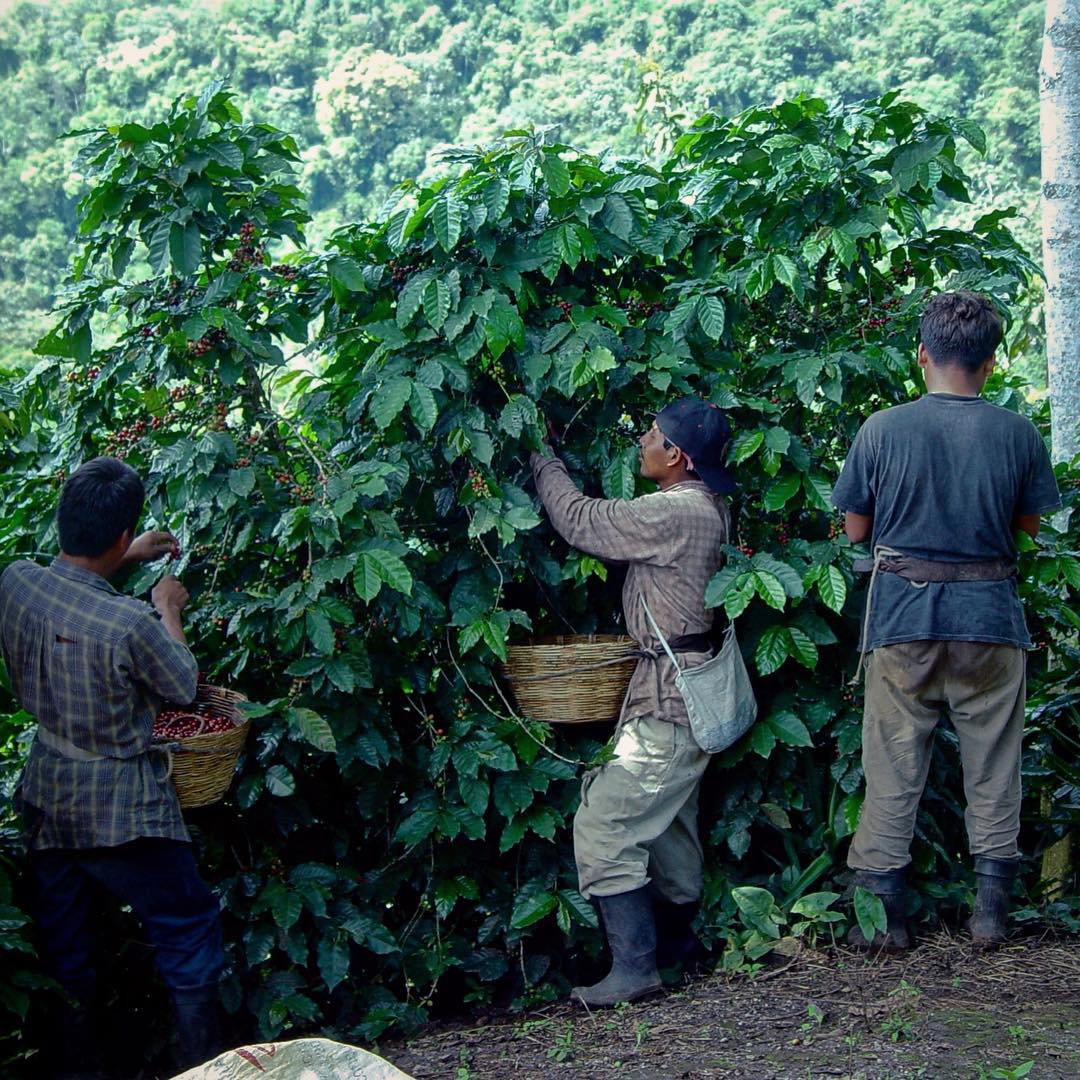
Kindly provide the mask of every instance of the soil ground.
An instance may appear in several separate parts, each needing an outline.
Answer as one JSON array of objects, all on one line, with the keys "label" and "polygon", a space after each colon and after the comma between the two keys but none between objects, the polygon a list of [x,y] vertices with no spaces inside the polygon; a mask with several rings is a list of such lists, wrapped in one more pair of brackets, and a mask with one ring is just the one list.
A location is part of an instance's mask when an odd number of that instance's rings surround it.
[{"label": "soil ground", "polygon": [[828,954],[806,950],[751,977],[713,975],[695,979],[676,992],[611,1010],[591,1012],[564,1002],[527,1013],[490,1018],[468,1026],[437,1026],[402,1044],[382,1046],[380,1053],[417,1080],[511,1080],[631,1077],[665,1080],[729,1077],[761,1079],[821,1077],[902,1080],[911,1077],[1058,1080],[1080,1079],[1080,937],[1044,936],[1015,940],[995,953],[979,954],[968,944],[941,933],[902,957],[867,957],[843,948]]}]

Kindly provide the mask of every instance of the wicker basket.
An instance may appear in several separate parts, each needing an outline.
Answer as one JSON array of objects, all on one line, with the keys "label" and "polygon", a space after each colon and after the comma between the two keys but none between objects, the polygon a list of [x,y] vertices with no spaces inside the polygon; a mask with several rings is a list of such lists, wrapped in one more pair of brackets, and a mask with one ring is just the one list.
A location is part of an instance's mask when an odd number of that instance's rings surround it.
[{"label": "wicker basket", "polygon": [[527,644],[509,647],[503,670],[512,688],[521,712],[531,718],[552,723],[614,722],[618,718],[633,667],[637,660],[636,645],[632,638],[620,635],[579,635],[537,639]]},{"label": "wicker basket", "polygon": [[[208,705],[214,712],[232,720],[234,727],[230,730],[186,737],[169,742],[171,777],[182,808],[187,809],[209,805],[222,799],[231,784],[240,751],[246,739],[251,720],[244,718],[236,704],[247,699],[240,693],[200,682],[193,705]],[[166,705],[183,711],[186,706]]]}]

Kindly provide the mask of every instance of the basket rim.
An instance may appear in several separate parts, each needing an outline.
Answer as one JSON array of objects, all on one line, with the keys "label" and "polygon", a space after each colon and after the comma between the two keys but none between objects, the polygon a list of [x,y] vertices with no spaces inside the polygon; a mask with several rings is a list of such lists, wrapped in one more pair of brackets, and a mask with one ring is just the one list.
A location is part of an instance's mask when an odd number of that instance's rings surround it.
[{"label": "basket rim", "polygon": [[530,638],[525,641],[508,645],[508,651],[514,649],[545,649],[601,647],[609,647],[617,645],[636,645],[635,639],[626,634],[590,634],[586,635],[552,635]]}]

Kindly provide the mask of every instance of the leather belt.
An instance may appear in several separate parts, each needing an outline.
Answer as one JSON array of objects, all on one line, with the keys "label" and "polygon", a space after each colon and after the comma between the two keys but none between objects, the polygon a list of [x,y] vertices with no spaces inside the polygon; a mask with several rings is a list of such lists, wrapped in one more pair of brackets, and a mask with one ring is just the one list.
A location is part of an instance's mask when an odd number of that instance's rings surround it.
[{"label": "leather belt", "polygon": [[920,582],[961,582],[1006,580],[1017,575],[1017,564],[1010,560],[986,560],[975,562],[946,562],[923,559],[907,555],[886,556],[881,554],[877,559],[856,559],[852,565],[856,572],[872,572],[876,565],[879,572],[895,573],[906,580]]},{"label": "leather belt", "polygon": [[712,651],[713,645],[709,635],[705,633],[685,635],[669,639],[668,643],[673,652],[707,652]]}]

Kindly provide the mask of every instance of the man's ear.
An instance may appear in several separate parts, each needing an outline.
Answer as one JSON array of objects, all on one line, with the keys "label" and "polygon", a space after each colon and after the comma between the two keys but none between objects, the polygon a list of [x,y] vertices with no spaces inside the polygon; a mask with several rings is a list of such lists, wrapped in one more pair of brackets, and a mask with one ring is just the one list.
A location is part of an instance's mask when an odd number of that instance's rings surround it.
[{"label": "man's ear", "polygon": [[984,379],[989,377],[996,365],[996,353],[992,353],[983,363],[981,370]]},{"label": "man's ear", "polygon": [[920,368],[924,370],[933,362],[929,354],[926,349],[924,344],[920,343],[917,350],[917,362]]}]

